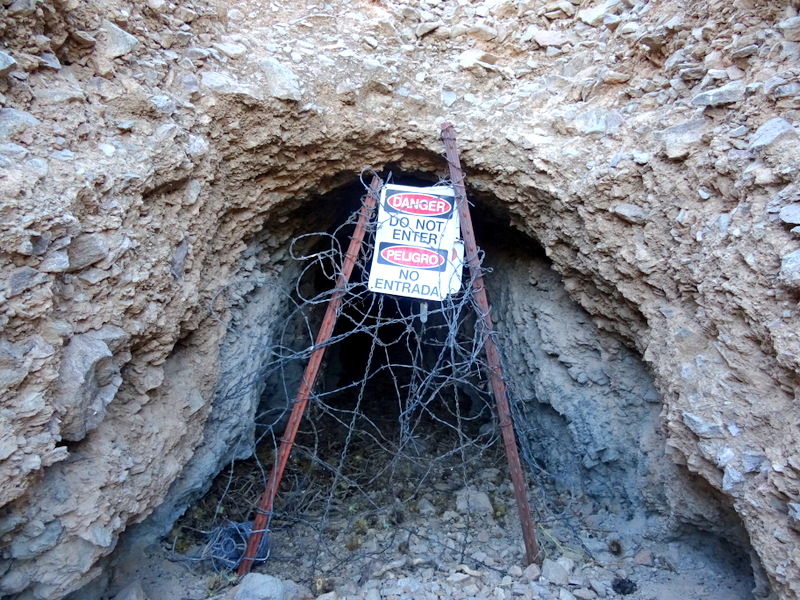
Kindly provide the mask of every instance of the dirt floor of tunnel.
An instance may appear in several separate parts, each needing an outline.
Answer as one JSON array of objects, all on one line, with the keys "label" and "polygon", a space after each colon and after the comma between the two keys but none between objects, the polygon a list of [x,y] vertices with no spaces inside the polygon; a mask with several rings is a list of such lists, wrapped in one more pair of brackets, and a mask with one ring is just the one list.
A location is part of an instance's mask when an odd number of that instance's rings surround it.
[{"label": "dirt floor of tunnel", "polygon": [[[563,506],[570,514],[541,516],[537,531],[547,558],[542,574],[536,569],[524,569],[522,538],[499,444],[465,463],[460,455],[440,464],[417,495],[402,502],[393,488],[374,488],[369,497],[389,510],[360,512],[345,487],[337,494],[324,528],[319,526],[319,511],[310,504],[303,515],[298,505],[287,507],[292,488],[285,490],[287,501],[273,522],[271,558],[253,570],[306,585],[312,598],[335,590],[335,598],[363,599],[376,598],[497,598],[613,598],[623,579],[637,585],[630,598],[644,600],[743,600],[752,598],[749,565],[732,559],[731,550],[709,536],[706,540],[659,542],[639,538],[642,523],[627,523],[589,503],[579,506]],[[234,519],[240,506],[234,499],[249,486],[257,488],[262,479],[252,465],[237,465],[233,474],[221,476],[212,494],[183,521],[184,528],[171,543],[145,549],[142,559],[128,566],[149,596],[170,600],[219,598],[236,580],[232,572],[189,558],[203,552],[204,537],[187,536],[188,522],[202,529],[205,512],[223,511]],[[419,487],[419,475],[411,465],[395,469],[395,483],[407,490]],[[301,481],[311,468],[302,455],[293,463],[290,481]],[[301,495],[307,498],[324,487],[307,486]],[[364,456],[363,469],[382,467]],[[215,502],[220,496],[218,487],[224,487],[228,502]],[[420,461],[435,459],[434,454],[421,450]]]}]

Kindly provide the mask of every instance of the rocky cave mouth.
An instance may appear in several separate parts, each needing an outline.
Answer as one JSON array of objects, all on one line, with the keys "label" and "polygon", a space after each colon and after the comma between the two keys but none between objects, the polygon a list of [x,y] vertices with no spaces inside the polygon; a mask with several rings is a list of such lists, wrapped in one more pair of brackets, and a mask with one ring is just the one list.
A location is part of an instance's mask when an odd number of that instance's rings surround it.
[{"label": "rocky cave mouth", "polygon": [[[0,271],[0,596],[21,600],[208,599],[207,582],[232,583],[225,569],[195,558],[212,531],[227,521],[249,521],[275,448],[268,425],[294,391],[323,306],[299,307],[297,289],[312,299],[330,288],[331,256],[314,255],[344,241],[362,190],[357,173],[364,164],[429,183],[444,169],[440,122],[454,123],[486,258],[490,299],[514,400],[515,423],[528,469],[531,503],[547,562],[540,579],[523,574],[517,518],[478,369],[435,398],[416,435],[402,435],[399,398],[433,365],[423,355],[418,373],[405,368],[419,345],[418,307],[385,299],[386,332],[356,331],[352,321],[380,322],[373,303],[349,307],[309,412],[272,533],[272,556],[255,570],[337,591],[351,600],[459,598],[577,600],[614,596],[614,579],[636,582],[635,600],[799,599],[800,595],[800,474],[798,393],[800,386],[800,6],[797,0],[675,3],[662,0],[511,0],[322,2],[5,0],[0,21]],[[330,425],[352,415],[361,387],[363,421],[344,429]],[[439,350],[442,316],[433,314],[425,332]],[[465,312],[461,350],[474,338]],[[371,562],[355,574],[356,554]]]},{"label": "rocky cave mouth", "polygon": [[[352,279],[351,300],[342,311],[279,495],[271,524],[271,558],[256,570],[306,583],[319,593],[395,568],[434,568],[451,561],[499,571],[522,562],[521,536],[503,452],[479,360],[454,366],[428,347],[474,354],[474,313],[468,304],[451,303],[442,313],[433,308],[427,325],[419,324],[419,302],[387,296],[379,299],[364,290],[364,251]],[[712,488],[667,458],[658,422],[662,401],[640,356],[614,336],[597,328],[588,314],[571,299],[538,242],[510,225],[511,218],[489,191],[470,188],[479,247],[484,251],[488,290],[512,394],[516,432],[531,484],[529,490],[545,555],[567,548],[579,563],[617,565],[616,573],[638,578],[643,589],[664,590],[664,572],[683,573],[695,568],[696,588],[715,598],[751,598],[754,578],[748,537],[732,508]],[[208,534],[230,523],[250,520],[275,456],[276,440],[297,387],[332,286],[341,247],[346,247],[363,187],[356,178],[320,195],[309,194],[268,220],[243,253],[237,273],[226,289],[233,310],[221,348],[219,384],[205,439],[160,510],[148,521],[163,529],[188,507],[167,536],[172,547],[223,571],[227,563],[212,560]],[[404,171],[394,182],[428,186],[438,178],[425,171]],[[502,538],[502,549],[487,542]]]}]

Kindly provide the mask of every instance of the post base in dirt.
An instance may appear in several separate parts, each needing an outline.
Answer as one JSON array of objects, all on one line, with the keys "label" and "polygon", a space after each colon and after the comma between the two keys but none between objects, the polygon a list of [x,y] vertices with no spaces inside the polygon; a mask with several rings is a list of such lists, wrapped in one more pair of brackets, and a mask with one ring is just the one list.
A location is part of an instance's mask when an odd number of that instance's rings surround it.
[{"label": "post base in dirt", "polygon": [[243,557],[238,567],[237,574],[243,576],[250,572],[263,535],[266,530],[268,517],[272,511],[274,499],[308,401],[311,395],[326,348],[327,343],[331,337],[353,268],[360,252],[367,225],[371,218],[377,204],[379,192],[383,183],[381,179],[374,175],[366,198],[360,210],[357,224],[344,258],[341,272],[338,278],[321,326],[288,422],[279,449],[277,458],[262,495]]},{"label": "post base in dirt", "polygon": [[470,272],[473,291],[478,309],[478,320],[483,326],[490,384],[495,400],[521,525],[525,547],[527,564],[540,563],[539,549],[527,499],[526,485],[518,451],[499,352],[494,337],[494,330],[484,284],[475,236],[465,190],[464,177],[456,145],[455,134],[452,124],[445,122],[440,126],[460,218],[461,231],[465,247],[465,256]]}]

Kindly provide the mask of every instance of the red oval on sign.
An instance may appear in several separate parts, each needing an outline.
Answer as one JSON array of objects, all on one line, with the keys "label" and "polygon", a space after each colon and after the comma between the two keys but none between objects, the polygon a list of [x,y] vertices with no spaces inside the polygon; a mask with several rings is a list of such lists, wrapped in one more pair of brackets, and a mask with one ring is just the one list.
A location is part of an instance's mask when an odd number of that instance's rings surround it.
[{"label": "red oval on sign", "polygon": [[452,208],[451,202],[443,198],[426,194],[404,192],[395,194],[388,197],[386,201],[389,206],[394,209],[405,213],[417,216],[438,216],[446,214],[450,212]]},{"label": "red oval on sign", "polygon": [[410,246],[390,246],[383,249],[380,253],[382,258],[388,262],[402,267],[423,268],[434,268],[438,267],[444,263],[445,259],[442,255],[435,251],[427,249]]}]

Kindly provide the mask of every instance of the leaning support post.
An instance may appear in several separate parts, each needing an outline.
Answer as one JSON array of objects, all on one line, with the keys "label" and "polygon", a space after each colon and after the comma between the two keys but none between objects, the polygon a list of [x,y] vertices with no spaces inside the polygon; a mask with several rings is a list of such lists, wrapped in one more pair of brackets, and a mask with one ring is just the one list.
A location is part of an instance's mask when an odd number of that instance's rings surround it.
[{"label": "leaning support post", "polygon": [[267,517],[272,511],[274,498],[276,494],[306,406],[315,384],[318,372],[329,340],[332,334],[354,265],[358,258],[366,229],[377,204],[379,192],[384,182],[378,177],[374,175],[366,198],[360,210],[357,224],[343,261],[342,267],[324,317],[289,419],[281,441],[276,462],[271,472],[262,495],[243,557],[238,567],[237,575],[242,576],[250,572],[267,525]]},{"label": "leaning support post", "polygon": [[527,564],[540,563],[539,549],[527,499],[526,486],[520,461],[499,353],[494,337],[493,324],[486,294],[475,236],[465,190],[464,177],[458,153],[453,125],[446,122],[441,124],[441,130],[460,219],[460,225],[465,247],[465,256],[470,272],[473,290],[486,337],[485,345],[488,365],[490,383],[495,400],[521,524],[526,553]]}]

